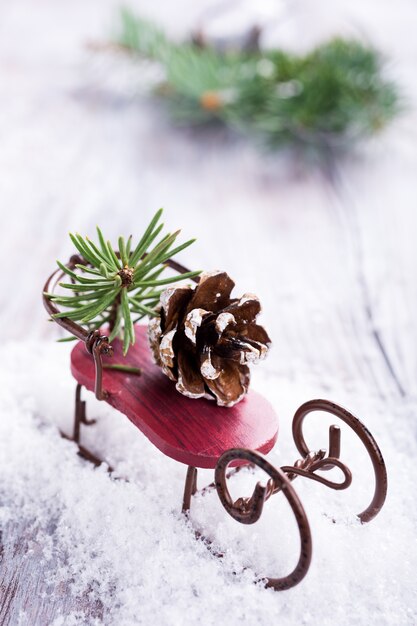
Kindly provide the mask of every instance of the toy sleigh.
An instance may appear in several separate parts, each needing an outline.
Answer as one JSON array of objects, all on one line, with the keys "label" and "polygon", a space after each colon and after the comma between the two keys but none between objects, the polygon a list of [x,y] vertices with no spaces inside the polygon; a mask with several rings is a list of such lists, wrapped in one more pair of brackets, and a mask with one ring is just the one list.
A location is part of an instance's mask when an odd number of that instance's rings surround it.
[{"label": "toy sleigh", "polygon": [[[364,445],[372,463],[375,479],[374,492],[369,506],[357,515],[362,523],[370,522],[380,511],[386,498],[387,476],[385,464],[377,443],[364,424],[347,410],[328,400],[319,399],[308,401],[298,408],[292,421],[292,433],[300,458],[292,465],[274,467],[265,457],[273,448],[278,436],[278,418],[273,408],[265,398],[251,389],[245,396],[244,400],[227,409],[203,398],[193,399],[178,392],[172,381],[154,361],[151,349],[148,344],[146,326],[137,324],[133,329],[136,341],[125,357],[120,339],[109,341],[110,327],[107,334],[99,329],[88,330],[59,310],[53,297],[56,287],[66,271],[70,273],[81,263],[88,266],[88,260],[75,255],[48,278],[44,287],[43,298],[44,305],[52,319],[79,340],[71,352],[71,371],[76,381],[73,438],[82,456],[96,464],[102,462],[82,445],[82,427],[95,423],[87,419],[86,402],[82,397],[82,388],[94,393],[97,399],[106,402],[123,414],[164,454],[187,466],[181,511],[190,519],[192,498],[197,492],[197,468],[214,469],[214,487],[224,508],[233,519],[242,524],[255,524],[261,516],[264,506],[271,497],[280,493],[286,498],[296,519],[300,541],[299,559],[293,571],[281,578],[266,577],[265,585],[279,591],[288,589],[299,583],[307,574],[312,556],[312,538],[307,515],[292,482],[298,477],[308,478],[332,489],[345,490],[352,484],[352,474],[347,464],[341,460],[341,430],[336,424],[329,429],[327,450],[311,451],[303,434],[304,420],[309,414],[317,411],[332,414],[351,428]],[[228,490],[228,480],[236,471],[245,466],[259,467],[266,476],[265,484],[257,483],[252,495],[233,500]],[[167,259],[166,264],[180,275],[189,276],[188,270],[172,259]],[[338,467],[343,478],[338,482],[325,478],[325,472]],[[198,286],[200,278],[191,277]]]}]

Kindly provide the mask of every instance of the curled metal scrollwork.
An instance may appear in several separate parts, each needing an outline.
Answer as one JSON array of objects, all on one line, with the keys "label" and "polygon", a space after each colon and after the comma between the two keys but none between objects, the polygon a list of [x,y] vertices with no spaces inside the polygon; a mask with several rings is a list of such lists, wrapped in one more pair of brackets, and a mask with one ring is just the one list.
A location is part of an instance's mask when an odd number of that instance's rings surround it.
[{"label": "curled metal scrollwork", "polygon": [[[309,525],[304,509],[291,483],[298,475],[319,482],[332,489],[339,490],[348,488],[352,481],[351,470],[340,460],[341,442],[340,428],[333,424],[329,429],[329,448],[327,457],[325,449],[313,453],[306,444],[303,433],[304,418],[311,412],[322,411],[336,416],[350,426],[363,443],[371,459],[375,476],[375,491],[370,505],[358,515],[361,522],[368,522],[376,516],[385,502],[387,490],[387,475],[385,463],[376,441],[362,422],[348,411],[336,404],[326,400],[312,400],[299,407],[293,418],[293,435],[295,443],[302,457],[294,465],[275,468],[257,452],[245,449],[231,449],[224,453],[218,461],[215,472],[215,485],[219,498],[227,512],[238,522],[246,524],[254,524],[261,517],[265,500],[282,490],[294,513],[300,534],[301,548],[299,560],[293,572],[284,578],[266,578],[266,585],[277,590],[287,589],[299,583],[306,574],[310,564],[312,552],[312,543]],[[234,502],[228,490],[226,472],[228,465],[233,462],[252,464],[260,468],[270,476],[265,485],[257,483],[251,497],[239,498]],[[343,473],[343,480],[339,482],[328,480],[315,472],[326,471],[337,468]]]},{"label": "curled metal scrollwork", "polygon": [[[375,478],[375,487],[372,500],[368,507],[358,515],[362,523],[369,522],[379,513],[385,501],[387,492],[387,473],[385,463],[380,450],[373,436],[362,422],[347,410],[340,406],[327,400],[317,399],[306,402],[300,406],[294,415],[292,428],[294,440],[298,450],[305,459],[310,453],[303,434],[303,425],[305,417],[311,412],[320,411],[329,413],[337,417],[350,426],[363,443],[370,457],[373,466]],[[342,469],[341,465],[346,468],[338,459],[340,452],[340,432],[337,426],[331,426],[329,434],[330,443],[329,448],[329,457],[323,460],[321,467],[315,466],[315,469],[327,470],[336,465]],[[323,478],[315,476],[314,479],[326,484]],[[290,468],[282,468],[286,471],[295,471]],[[310,467],[310,472],[314,470]]]},{"label": "curled metal scrollwork", "polygon": [[[52,293],[65,272],[58,269],[48,278],[44,286],[43,293],[43,302],[45,307],[51,318],[67,331],[84,342],[87,350],[93,357],[95,368],[95,394],[98,400],[102,400],[106,397],[106,393],[102,387],[102,355],[112,356],[113,352],[112,346],[109,344],[108,337],[95,330],[90,332],[72,320],[66,317],[60,318],[53,317],[60,311],[53,301],[49,298],[47,294]],[[67,264],[68,269],[74,269],[83,259],[77,255],[73,255]]]},{"label": "curled metal scrollwork", "polygon": [[[310,452],[304,459],[299,460],[292,466],[282,466],[281,469],[287,474],[289,479],[293,481],[296,476],[301,476],[318,482],[326,486],[335,490],[342,490],[347,488],[351,485],[352,479],[352,475],[349,468],[337,458],[329,456],[325,458],[325,452],[322,450],[317,453]],[[344,478],[343,482],[337,482],[329,480],[314,473],[318,471],[328,470],[336,467],[339,468],[343,474]],[[275,489],[274,493],[278,492]]]},{"label": "curled metal scrollwork", "polygon": [[[311,533],[307,517],[303,507],[289,479],[284,471],[271,465],[263,456],[251,450],[245,449],[232,449],[227,451],[220,457],[215,470],[215,484],[218,495],[225,509],[233,518],[241,523],[248,524],[254,523],[260,518],[265,500],[278,489],[283,492],[295,516],[300,536],[300,555],[296,566],[290,574],[281,578],[266,578],[266,586],[279,590],[289,589],[299,583],[305,576],[309,568],[312,555],[312,542]],[[257,483],[252,496],[248,498],[239,498],[235,503],[230,495],[227,485],[226,473],[228,465],[232,462],[238,460],[253,464],[265,471],[270,476],[265,487]]]}]

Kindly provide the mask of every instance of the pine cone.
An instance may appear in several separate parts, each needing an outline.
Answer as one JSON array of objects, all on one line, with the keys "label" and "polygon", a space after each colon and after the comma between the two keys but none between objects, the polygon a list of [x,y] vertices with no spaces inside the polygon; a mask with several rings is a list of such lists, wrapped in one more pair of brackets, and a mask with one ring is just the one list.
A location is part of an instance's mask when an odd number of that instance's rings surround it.
[{"label": "pine cone", "polygon": [[229,407],[240,401],[248,390],[250,379],[249,364],[256,363],[265,357],[270,345],[270,340],[265,330],[254,322],[260,311],[259,299],[251,294],[246,294],[240,299],[229,298],[235,283],[223,272],[203,273],[196,288],[187,287],[169,288],[162,292],[158,316],[150,321],[148,331],[151,348],[156,362],[170,379],[176,382],[176,390],[191,398],[205,397],[216,400],[218,405]]}]

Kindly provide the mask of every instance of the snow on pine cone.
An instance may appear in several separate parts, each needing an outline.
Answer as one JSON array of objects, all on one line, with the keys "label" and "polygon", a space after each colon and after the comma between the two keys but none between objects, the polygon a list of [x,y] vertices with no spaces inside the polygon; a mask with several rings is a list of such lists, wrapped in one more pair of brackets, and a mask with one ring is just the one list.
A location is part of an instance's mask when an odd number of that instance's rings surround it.
[{"label": "snow on pine cone", "polygon": [[250,379],[249,364],[256,363],[265,357],[270,346],[270,340],[264,328],[256,324],[256,318],[261,309],[258,297],[248,293],[239,299],[229,297],[235,284],[224,271],[201,274],[199,284],[194,288],[188,287],[168,288],[161,295],[158,317],[151,319],[148,329],[149,340],[155,361],[169,378],[176,382],[176,389],[187,397],[216,399],[218,405],[231,407],[242,399],[248,390]]}]

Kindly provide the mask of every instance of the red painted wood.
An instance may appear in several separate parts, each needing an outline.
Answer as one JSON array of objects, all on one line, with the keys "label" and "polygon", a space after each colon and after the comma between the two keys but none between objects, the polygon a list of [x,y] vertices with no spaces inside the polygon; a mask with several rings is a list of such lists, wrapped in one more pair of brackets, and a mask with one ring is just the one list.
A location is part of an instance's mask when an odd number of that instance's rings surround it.
[{"label": "red painted wood", "polygon": [[[103,363],[121,363],[142,368],[142,375],[138,376],[113,370],[103,370],[103,387],[109,394],[107,402],[123,413],[165,454],[180,462],[202,468],[214,468],[219,457],[226,450],[235,447],[242,447],[266,453],[273,448],[278,432],[278,419],[272,406],[258,393],[250,391],[245,399],[232,408],[218,407],[215,402],[204,399],[189,399],[176,391],[175,384],[167,378],[153,362],[147,339],[145,326],[136,326],[136,343],[129,351],[127,357],[123,357],[119,339],[113,342],[114,358],[104,357]],[[71,370],[76,380],[90,390],[94,390],[95,373],[93,360],[82,341],[73,348],[71,359]]]}]

